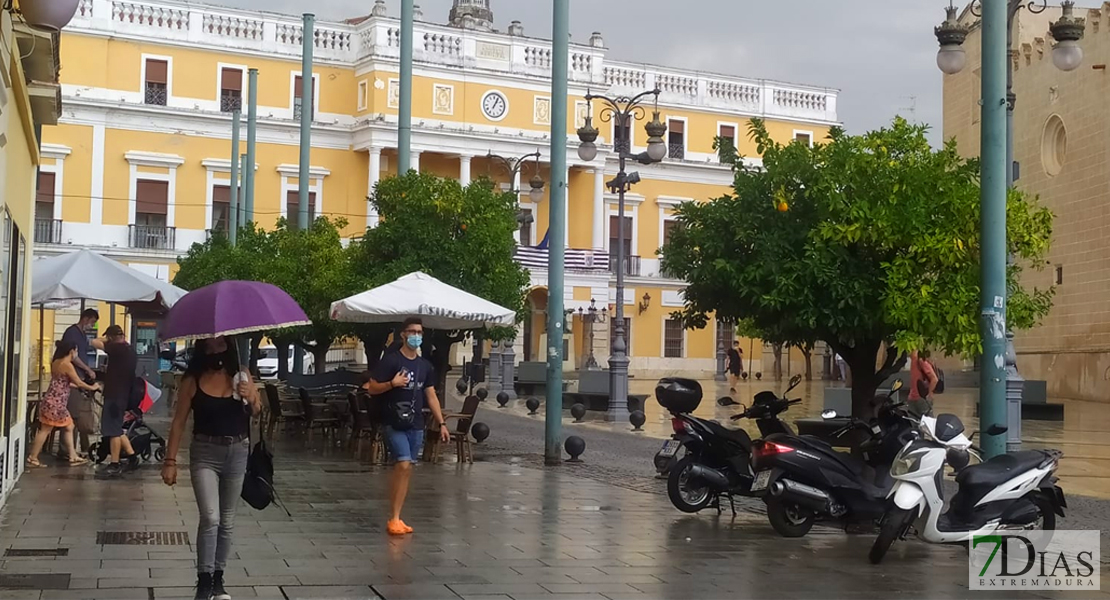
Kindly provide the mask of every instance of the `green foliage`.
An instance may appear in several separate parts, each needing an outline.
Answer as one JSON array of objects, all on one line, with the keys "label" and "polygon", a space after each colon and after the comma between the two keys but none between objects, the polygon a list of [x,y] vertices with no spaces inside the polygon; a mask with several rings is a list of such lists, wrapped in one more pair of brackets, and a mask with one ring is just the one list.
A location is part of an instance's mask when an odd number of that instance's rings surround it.
[{"label": "green foliage", "polygon": [[[890,127],[855,137],[835,128],[825,144],[776,143],[760,120],[753,120],[749,131],[763,160],[762,168],[746,167],[736,160],[734,193],[705,204],[686,203],[677,209],[679,224],[662,254],[665,268],[688,281],[683,317],[691,326],[704,326],[708,314],[743,323],[764,338],[795,345],[819,338],[827,341],[852,365],[853,381],[867,387],[899,366],[899,353],[928,346],[951,354],[974,355],[979,352],[979,162],[959,157],[954,142],[934,151],[925,139],[925,129],[897,118]],[[1012,191],[1008,204],[1009,250],[1018,260],[1010,269],[1009,323],[1018,329],[1032,326],[1050,310],[1052,290],[1025,290],[1019,280],[1022,264],[1042,265],[1050,242],[1052,215],[1029,196]],[[881,344],[897,345],[877,373],[873,365]]]}]

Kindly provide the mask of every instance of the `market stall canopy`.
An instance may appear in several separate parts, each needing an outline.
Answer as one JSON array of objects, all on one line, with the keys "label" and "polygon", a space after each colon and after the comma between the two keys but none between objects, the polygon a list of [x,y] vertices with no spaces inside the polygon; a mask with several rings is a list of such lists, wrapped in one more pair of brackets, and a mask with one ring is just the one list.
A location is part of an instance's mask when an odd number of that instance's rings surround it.
[{"label": "market stall canopy", "polygon": [[391,283],[333,303],[330,312],[332,319],[343,322],[368,323],[398,323],[409,317],[420,317],[425,328],[444,330],[462,330],[515,325],[517,315],[513,311],[446,284],[424,273],[417,272],[403,277]]},{"label": "market stall canopy", "polygon": [[32,303],[36,305],[69,300],[90,300],[121,304],[133,308],[168,309],[186,294],[184,290],[89,250],[82,250],[32,262]]}]

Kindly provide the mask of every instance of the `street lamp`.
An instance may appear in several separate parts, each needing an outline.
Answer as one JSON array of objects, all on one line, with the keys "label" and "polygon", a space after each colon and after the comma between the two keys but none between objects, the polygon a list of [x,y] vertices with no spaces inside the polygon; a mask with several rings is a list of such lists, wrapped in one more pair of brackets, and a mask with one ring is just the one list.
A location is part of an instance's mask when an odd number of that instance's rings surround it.
[{"label": "street lamp", "polygon": [[515,159],[502,157],[491,152],[487,155],[488,159],[501,165],[510,175],[512,188],[511,193],[520,194],[518,178],[525,163],[530,159],[534,159],[534,174],[529,183],[530,187],[529,198],[533,203],[540,203],[543,199],[545,183],[540,174],[540,163],[541,153],[538,151]]},{"label": "street lamp", "polygon": [[655,108],[652,121],[646,124],[645,129],[649,137],[646,151],[633,155],[630,143],[614,143],[619,159],[619,173],[607,186],[618,195],[618,226],[616,256],[616,294],[615,323],[611,345],[612,353],[609,361],[610,379],[610,410],[612,418],[618,418],[627,413],[628,393],[628,367],[627,342],[624,324],[624,285],[625,263],[624,248],[625,232],[625,196],[633,184],[640,182],[639,173],[626,173],[628,158],[645,165],[661,162],[667,155],[667,146],[663,138],[667,131],[666,125],[659,120],[658,99],[661,91],[657,88],[631,97],[625,96],[610,97],[589,93],[584,97],[590,108],[585,123],[578,131],[580,143],[578,154],[583,161],[592,162],[598,155],[596,143],[599,132],[593,124],[592,109],[594,100],[601,102],[600,117],[603,122],[612,122],[616,132],[630,132],[634,122],[646,119],[645,102],[650,98],[654,100]]},{"label": "street lamp", "polygon": [[[1053,49],[1053,63],[1062,71],[1072,71],[1082,63],[1083,51],[1077,42],[1084,37],[1085,19],[1074,16],[1074,0],[1062,0],[1062,17],[1050,25],[1050,32],[1057,43]],[[1007,328],[1004,355],[1006,378],[1006,419],[1008,428],[1007,451],[1018,451],[1021,444],[1021,401],[1025,382],[1018,372],[1013,342],[1014,334]],[[941,48],[936,59],[938,66],[944,73],[952,75],[960,72],[966,67],[966,57],[962,46],[970,29],[958,23],[957,10],[950,0],[946,21],[934,30]],[[1017,99],[1013,89],[1013,61],[1006,59],[1006,90],[1005,183],[1008,190],[1018,177],[1017,165],[1014,159],[1014,132],[1013,117]],[[1043,13],[1048,7],[1048,0],[1008,0],[1005,7],[1006,47],[1003,52],[1008,58],[1013,48],[1014,25],[1017,15],[1023,8],[1033,14]],[[1002,215],[1002,222],[998,230],[984,227],[982,243],[984,247],[998,242],[994,232],[999,231],[1005,237],[1005,194],[996,201],[1001,202],[1001,207],[993,207],[992,212]],[[985,259],[982,266],[985,272],[1006,273],[1003,265],[989,265]],[[969,7],[974,16],[983,17],[982,0],[977,0]],[[984,116],[981,122],[984,133],[992,130],[993,124]],[[1004,304],[999,305],[1001,298],[995,298],[992,304],[1004,311]],[[984,154],[984,182],[989,164]],[[984,100],[986,97],[987,78],[984,74]],[[986,390],[980,390],[984,398],[989,394]],[[987,294],[986,282],[982,293]],[[984,202],[983,211],[989,210]],[[994,13],[1000,20],[1001,14]],[[1004,276],[1001,285],[1005,287]],[[1006,246],[1003,238],[1001,245]],[[1000,316],[1005,319],[1004,312]]]},{"label": "street lamp", "polygon": [[607,323],[608,317],[608,310],[606,306],[599,310],[596,305],[595,299],[591,299],[589,308],[584,310],[581,307],[577,310],[579,315],[587,326],[589,346],[589,350],[587,360],[585,366],[586,370],[599,370],[600,368],[594,355],[594,325]]}]

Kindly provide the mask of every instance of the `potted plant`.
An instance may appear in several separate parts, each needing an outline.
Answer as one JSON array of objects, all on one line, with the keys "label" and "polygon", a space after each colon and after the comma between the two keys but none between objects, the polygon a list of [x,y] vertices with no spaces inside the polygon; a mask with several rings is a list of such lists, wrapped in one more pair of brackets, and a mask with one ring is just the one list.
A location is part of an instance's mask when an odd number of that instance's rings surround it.
[{"label": "potted plant", "polygon": [[79,6],[80,0],[19,0],[19,10],[27,23],[33,27],[53,31],[59,31],[71,21]]}]

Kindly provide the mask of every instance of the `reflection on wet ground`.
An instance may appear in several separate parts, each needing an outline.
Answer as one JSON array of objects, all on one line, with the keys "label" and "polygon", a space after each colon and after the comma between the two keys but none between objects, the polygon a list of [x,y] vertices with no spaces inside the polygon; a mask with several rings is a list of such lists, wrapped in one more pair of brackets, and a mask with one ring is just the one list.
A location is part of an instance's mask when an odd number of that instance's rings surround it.
[{"label": "reflection on wet ground", "polygon": [[[1059,475],[1067,480],[1070,493],[1110,499],[1110,404],[1065,400],[1051,400],[1065,405],[1064,422],[1024,420],[1022,433],[1023,447],[1028,449],[1055,448],[1064,452]],[[699,417],[715,419],[732,426],[740,425],[757,437],[758,431],[753,422],[745,420],[734,422],[727,418],[744,410],[741,406],[719,406],[716,399],[730,395],[740,404],[749,404],[756,393],[767,389],[780,394],[787,386],[786,382],[760,381],[739,384],[732,395],[727,384],[710,380],[701,382],[705,392],[705,398],[695,413]],[[978,395],[978,389],[951,389],[934,399],[934,413],[950,413],[958,415],[970,432],[978,429],[978,418],[974,416]],[[645,406],[646,423],[642,435],[661,438],[669,437],[672,432],[670,414],[653,400],[655,380],[633,379],[630,383],[630,394],[652,394]],[[789,396],[804,400],[781,416],[788,422],[801,418],[818,417],[823,409],[823,394],[827,381],[802,382]],[[589,427],[622,431],[628,431],[628,423],[605,423],[603,415],[592,413],[586,417]],[[522,405],[510,410],[523,414],[527,412]]]}]

